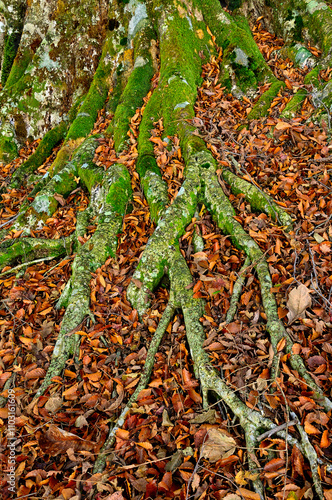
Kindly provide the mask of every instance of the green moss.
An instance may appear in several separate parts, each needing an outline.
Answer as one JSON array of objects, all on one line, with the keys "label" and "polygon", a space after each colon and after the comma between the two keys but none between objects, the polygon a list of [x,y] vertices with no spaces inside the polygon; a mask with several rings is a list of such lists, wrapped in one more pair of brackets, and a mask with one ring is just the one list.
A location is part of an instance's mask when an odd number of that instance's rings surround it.
[{"label": "green moss", "polygon": [[0,163],[2,162],[6,164],[7,163],[8,163],[14,159],[18,156],[18,149],[16,143],[12,140],[6,137],[1,137],[0,140]]},{"label": "green moss", "polygon": [[321,68],[318,66],[317,66],[305,76],[304,81],[305,84],[312,84],[315,88],[319,88],[321,85],[319,79],[319,73]]},{"label": "green moss", "polygon": [[247,118],[250,120],[258,119],[261,117],[266,115],[271,104],[274,98],[278,95],[279,91],[283,88],[285,84],[279,81],[275,81],[270,87],[259,99],[250,112]]},{"label": "green moss", "polygon": [[45,134],[45,135],[41,141],[38,145],[36,150],[14,173],[11,180],[10,187],[15,188],[19,187],[22,183],[25,176],[35,171],[47,158],[51,153],[53,149],[64,137],[68,126],[65,122],[61,122],[60,124]]},{"label": "green moss", "polygon": [[127,211],[128,204],[130,201],[132,195],[131,182],[129,173],[124,166],[119,164],[114,164],[107,172],[106,184],[107,183],[111,184],[110,185],[106,199],[106,203],[111,206],[114,212],[123,216]]},{"label": "green moss", "polygon": [[275,77],[266,63],[253,38],[247,21],[244,16],[237,16],[233,18],[226,12],[221,7],[218,0],[207,0],[202,3],[204,18],[215,36],[217,45],[223,48],[223,59],[221,65],[220,82],[230,91],[234,85],[238,85],[242,92],[257,88],[257,85],[269,81],[275,81]]},{"label": "green moss", "polygon": [[102,61],[96,71],[93,81],[85,98],[76,115],[76,117],[69,130],[67,135],[66,140],[72,139],[73,140],[87,136],[93,128],[95,122],[99,111],[104,105],[109,89],[109,84],[107,78],[107,74],[105,70],[105,63]]},{"label": "green moss", "polygon": [[18,151],[17,144],[15,138],[15,133],[14,129],[9,122],[5,122],[0,131],[0,162],[8,163],[14,159],[18,156]]},{"label": "green moss", "polygon": [[14,32],[10,35],[6,35],[5,40],[1,72],[1,83],[3,87],[7,80],[15,58],[21,37],[21,33]]},{"label": "green moss", "polygon": [[23,260],[24,263],[35,259],[54,256],[54,258],[65,255],[69,248],[66,248],[66,242],[62,240],[50,240],[34,238],[23,238],[18,240],[16,239],[6,240],[0,244],[0,269],[7,265],[13,265],[18,259]]},{"label": "green moss", "polygon": [[98,140],[99,136],[92,136],[85,140],[82,144],[77,150],[73,159],[77,166],[77,174],[82,182],[86,187],[91,194],[91,192],[93,187],[102,183],[105,173],[103,168],[97,166],[93,163],[93,159],[95,151],[99,144]]},{"label": "green moss", "polygon": [[20,80],[32,59],[32,55],[33,55],[32,51],[28,49],[24,49],[23,52],[19,52],[16,57],[13,61],[10,71],[5,82],[6,88],[10,87],[15,84]]},{"label": "green moss", "polygon": [[156,162],[156,160],[153,154],[143,154],[145,155],[140,154],[138,158],[136,165],[136,170],[142,179],[147,171],[150,171],[155,172],[157,175],[161,176],[160,170]]},{"label": "green moss", "polygon": [[299,111],[304,101],[308,94],[306,90],[307,89],[299,89],[292,97],[288,102],[280,115],[280,117],[287,119],[291,119],[294,118]]},{"label": "green moss", "polygon": [[114,131],[113,135],[116,152],[122,150],[127,141],[127,135],[129,128],[130,119],[134,115],[137,108],[143,104],[143,98],[148,92],[150,88],[150,82],[153,75],[153,68],[151,59],[146,61],[144,65],[140,67],[136,67],[131,74],[125,89],[122,95],[112,122],[112,127]]},{"label": "green moss", "polygon": [[160,172],[157,173],[150,168],[141,179],[141,185],[143,189],[145,197],[148,203],[150,214],[151,220],[157,224],[161,214],[165,211],[166,207],[169,203],[168,195],[168,191],[166,182],[161,178]]}]

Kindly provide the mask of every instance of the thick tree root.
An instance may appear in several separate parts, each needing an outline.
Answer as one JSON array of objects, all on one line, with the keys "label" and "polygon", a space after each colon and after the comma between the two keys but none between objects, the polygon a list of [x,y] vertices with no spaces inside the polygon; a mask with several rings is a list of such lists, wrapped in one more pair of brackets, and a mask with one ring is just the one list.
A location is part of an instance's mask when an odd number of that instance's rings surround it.
[{"label": "thick tree root", "polygon": [[273,362],[273,376],[276,378],[279,364],[277,346],[282,339],[286,340],[285,350],[289,357],[291,366],[299,372],[313,392],[313,396],[328,412],[332,407],[332,403],[323,393],[308,373],[301,357],[292,352],[293,343],[278,316],[277,304],[271,290],[273,286],[267,262],[262,252],[256,242],[245,232],[240,223],[235,220],[235,211],[220,186],[216,177],[211,170],[204,169],[202,173],[202,178],[205,188],[204,198],[206,205],[216,220],[219,227],[224,233],[230,235],[235,246],[243,250],[250,259],[257,273],[261,288],[262,301],[267,320],[266,327],[271,339],[271,343],[275,354]]},{"label": "thick tree root", "polygon": [[36,150],[12,175],[9,187],[10,189],[19,188],[23,184],[26,177],[36,171],[36,170],[50,155],[53,149],[65,136],[67,129],[67,125],[64,121],[57,126],[48,132],[47,132],[37,147]]},{"label": "thick tree root", "polygon": [[36,238],[10,239],[4,240],[0,245],[0,269],[15,262],[18,259],[24,259],[24,263],[30,260],[46,258],[57,258],[70,253],[73,238],[70,236],[64,239],[50,240]]},{"label": "thick tree root", "polygon": [[225,169],[222,173],[223,179],[229,184],[231,189],[234,194],[238,194],[243,193],[253,209],[265,213],[270,216],[272,220],[277,221],[279,225],[284,226],[286,231],[291,231],[293,224],[291,216],[283,209],[269,196],[254,185],[240,178],[229,170]]},{"label": "thick tree root", "polygon": [[52,354],[51,362],[43,382],[36,394],[36,398],[42,395],[49,386],[53,377],[61,374],[66,362],[70,356],[74,355],[79,345],[80,336],[75,334],[87,315],[93,319],[89,306],[90,302],[90,288],[91,272],[95,272],[105,261],[109,255],[115,257],[117,245],[117,236],[121,231],[123,217],[131,197],[131,189],[129,173],[123,165],[115,164],[107,172],[102,185],[95,188],[92,194],[88,212],[91,217],[98,215],[96,231],[91,238],[79,249],[72,266],[72,274],[69,287],[66,288],[65,300],[62,298],[61,305],[66,305],[66,310],[54,350]]}]

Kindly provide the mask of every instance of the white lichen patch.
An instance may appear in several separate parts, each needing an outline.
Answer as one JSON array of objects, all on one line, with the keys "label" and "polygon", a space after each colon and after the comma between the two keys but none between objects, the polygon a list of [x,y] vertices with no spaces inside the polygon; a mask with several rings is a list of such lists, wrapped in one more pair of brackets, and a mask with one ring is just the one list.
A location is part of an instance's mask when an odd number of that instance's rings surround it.
[{"label": "white lichen patch", "polygon": [[174,108],[174,110],[178,109],[182,109],[191,104],[187,101],[184,101],[184,102],[177,104]]},{"label": "white lichen patch", "polygon": [[248,57],[244,51],[241,48],[237,47],[234,51],[236,55],[235,61],[234,61],[235,63],[243,66],[248,67]]},{"label": "white lichen patch", "polygon": [[46,213],[50,215],[51,215],[49,212],[50,201],[47,195],[40,195],[42,196],[37,196],[33,203],[32,202],[32,206],[37,213]]},{"label": "white lichen patch", "polygon": [[226,24],[230,24],[230,21],[224,12],[223,11],[221,12],[216,16],[218,20],[222,23]]},{"label": "white lichen patch", "polygon": [[52,69],[57,69],[59,68],[59,64],[57,62],[50,58],[48,50],[44,50],[40,55],[38,66],[40,68],[45,68],[49,71],[54,70]]},{"label": "white lichen patch", "polygon": [[314,0],[305,0],[307,4],[307,9],[310,14],[312,14],[316,11],[321,10],[327,10],[328,8],[328,6],[323,2],[318,2]]},{"label": "white lichen patch", "polygon": [[145,66],[148,62],[149,61],[141,56],[138,56],[135,61],[134,65],[134,69],[136,68]]},{"label": "white lichen patch", "polygon": [[[136,7],[133,15],[131,19],[130,20],[128,28],[128,38],[129,40],[133,39],[136,34],[142,25],[142,24],[147,18],[147,12],[145,4],[139,3]],[[126,7],[125,11],[126,10],[132,11],[131,5],[137,3],[131,1]]]}]

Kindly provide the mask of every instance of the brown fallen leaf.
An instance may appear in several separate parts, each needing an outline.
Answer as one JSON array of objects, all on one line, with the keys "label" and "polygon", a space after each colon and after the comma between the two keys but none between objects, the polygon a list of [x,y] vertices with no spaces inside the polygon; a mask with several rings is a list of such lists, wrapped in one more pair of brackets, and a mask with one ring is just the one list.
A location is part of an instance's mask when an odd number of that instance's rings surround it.
[{"label": "brown fallen leaf", "polygon": [[305,312],[307,308],[311,306],[312,301],[311,300],[310,291],[305,285],[301,284],[290,292],[287,303],[287,305],[289,312],[287,315],[289,324],[293,323],[296,319],[305,317]]},{"label": "brown fallen leaf", "polygon": [[46,432],[42,433],[38,440],[39,441],[39,445],[43,452],[54,456],[63,453],[71,448],[75,451],[80,451],[84,450],[89,451],[93,450],[97,444],[90,441],[85,440],[74,434],[66,431],[60,428],[55,425],[51,424]]},{"label": "brown fallen leaf", "polygon": [[221,430],[213,428],[208,430],[208,436],[201,448],[201,456],[207,459],[211,462],[215,462],[221,459],[226,458],[234,454],[237,445],[234,439],[226,434]]}]

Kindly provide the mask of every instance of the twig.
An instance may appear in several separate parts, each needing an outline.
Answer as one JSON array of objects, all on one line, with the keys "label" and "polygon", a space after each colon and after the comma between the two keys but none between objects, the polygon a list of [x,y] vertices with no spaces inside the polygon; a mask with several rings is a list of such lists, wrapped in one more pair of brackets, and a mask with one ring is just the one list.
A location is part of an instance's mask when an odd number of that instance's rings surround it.
[{"label": "twig", "polygon": [[49,256],[47,257],[23,263],[0,274],[0,277],[4,276],[8,274],[15,273],[20,270],[31,265],[51,260],[53,260],[57,257],[53,256]]}]

